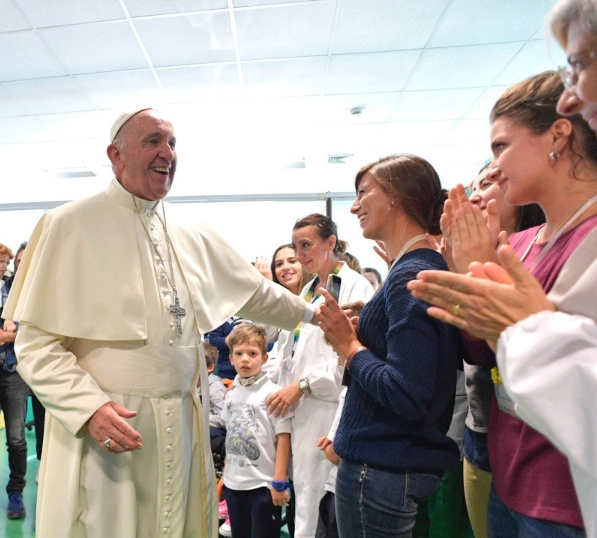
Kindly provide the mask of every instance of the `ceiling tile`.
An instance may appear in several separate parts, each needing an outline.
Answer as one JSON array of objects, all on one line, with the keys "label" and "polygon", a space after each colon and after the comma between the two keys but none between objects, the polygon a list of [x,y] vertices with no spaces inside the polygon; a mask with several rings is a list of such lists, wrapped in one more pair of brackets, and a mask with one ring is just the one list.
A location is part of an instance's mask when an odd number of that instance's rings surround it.
[{"label": "ceiling tile", "polygon": [[235,99],[240,97],[240,85],[236,65],[223,63],[213,65],[157,69],[156,73],[168,95],[168,99],[173,102],[181,101],[183,102],[222,99]]},{"label": "ceiling tile", "polygon": [[460,88],[485,86],[491,83],[523,46],[522,42],[511,43],[430,49],[424,51],[406,86],[406,90],[416,90],[450,88]]},{"label": "ceiling tile", "polygon": [[320,94],[327,59],[320,57],[312,58],[302,58],[278,61],[243,62],[242,67],[245,93],[247,97],[282,96],[316,95]]},{"label": "ceiling tile", "polygon": [[80,111],[82,112],[71,113],[49,114],[38,115],[37,119],[47,130],[55,135],[55,137],[63,139],[79,139],[90,138],[95,139],[100,135],[104,126],[103,117],[96,111]]},{"label": "ceiling tile", "polygon": [[159,88],[151,70],[140,70],[138,71],[128,71],[82,75],[77,75],[75,78],[87,97],[95,107],[104,109],[134,106],[151,105],[163,102],[165,97]]},{"label": "ceiling tile", "polygon": [[404,92],[390,117],[390,121],[460,119],[472,104],[482,93],[484,88],[472,88],[441,90],[413,91]]},{"label": "ceiling tile", "polygon": [[12,1],[8,0],[0,0],[0,13],[2,13],[2,17],[0,19],[0,33],[5,32],[29,29],[31,28],[30,24],[27,21],[21,14]]},{"label": "ceiling tile", "polygon": [[336,2],[331,0],[294,4],[282,4],[274,8],[236,11],[235,16],[239,46],[239,52],[241,60],[262,59],[272,59],[284,57],[315,56],[328,54],[330,46],[331,33],[333,26]]},{"label": "ceiling tile", "polygon": [[383,131],[383,136],[393,142],[397,152],[401,152],[410,151],[410,147],[414,145],[431,144],[436,144],[442,141],[445,136],[454,126],[457,122],[455,121],[445,120],[443,121],[423,121],[393,122],[385,124]]},{"label": "ceiling tile", "polygon": [[75,74],[123,70],[148,67],[147,62],[128,22],[110,22],[106,23],[96,23],[40,29],[39,33],[69,72]]},{"label": "ceiling tile", "polygon": [[6,90],[22,107],[26,114],[42,114],[46,113],[85,110],[89,110],[92,106],[72,77],[56,77],[52,78],[29,80],[2,84]]},{"label": "ceiling tile", "polygon": [[331,57],[324,88],[324,94],[367,93],[397,91],[402,90],[421,53],[413,50],[409,51],[383,52],[359,54],[335,55]]},{"label": "ceiling tile", "polygon": [[60,62],[47,49],[40,38],[32,31],[0,34],[0,50],[5,52],[0,57],[0,81],[12,81],[42,77],[58,76],[67,74]]},{"label": "ceiling tile", "polygon": [[344,0],[340,4],[340,10],[334,38],[333,54],[346,53],[383,51],[424,48],[446,5],[449,0],[427,0],[423,2],[415,2],[411,0],[377,0],[366,2],[359,0]]},{"label": "ceiling tile", "polygon": [[[35,118],[27,116],[23,117],[5,118],[0,122],[0,144],[12,144],[26,142],[44,141],[51,139],[51,134],[44,128],[40,124]],[[27,158],[31,159],[31,155]]]},{"label": "ceiling tile", "polygon": [[251,7],[259,7],[275,5],[282,4],[287,4],[298,3],[302,4],[307,3],[317,3],[328,0],[232,0],[234,8]]},{"label": "ceiling tile", "polygon": [[437,47],[467,45],[526,40],[531,39],[534,33],[543,26],[546,12],[554,0],[526,0],[522,2],[518,0],[453,0],[450,4],[433,33],[427,45],[432,48]]},{"label": "ceiling tile", "polygon": [[457,122],[454,125],[441,141],[446,144],[476,144],[480,142],[482,146],[486,148],[485,153],[479,158],[484,161],[485,155],[489,153],[490,147],[489,141],[490,125],[486,119],[480,118],[476,119],[464,119]]},{"label": "ceiling tile", "polygon": [[229,17],[227,13],[216,12],[195,15],[164,17],[135,20],[135,26],[154,67],[175,66],[231,61],[235,60]]},{"label": "ceiling tile", "polygon": [[124,3],[131,17],[136,17],[158,15],[177,13],[186,13],[198,11],[206,11],[227,8],[227,0],[123,0]]},{"label": "ceiling tile", "polygon": [[5,91],[2,84],[0,84],[0,118],[20,116],[25,115],[22,104],[17,102],[9,93]]},{"label": "ceiling tile", "polygon": [[107,0],[84,2],[77,0],[61,0],[57,2],[49,2],[45,0],[13,0],[30,23],[37,28],[93,22],[115,20],[124,18],[124,14],[118,0]]},{"label": "ceiling tile", "polygon": [[[527,43],[514,57],[511,61],[496,78],[493,82],[497,84],[510,86],[534,74],[547,70],[552,70],[556,69],[557,65],[563,65],[566,61],[565,53],[559,48],[556,50],[548,50],[546,42],[541,40],[535,40]],[[531,64],[533,67],[533,71],[528,70]]]},{"label": "ceiling tile", "polygon": [[509,86],[493,86],[485,89],[476,101],[472,102],[470,107],[465,115],[465,119],[480,118],[489,121],[489,115],[493,106],[497,100]]}]

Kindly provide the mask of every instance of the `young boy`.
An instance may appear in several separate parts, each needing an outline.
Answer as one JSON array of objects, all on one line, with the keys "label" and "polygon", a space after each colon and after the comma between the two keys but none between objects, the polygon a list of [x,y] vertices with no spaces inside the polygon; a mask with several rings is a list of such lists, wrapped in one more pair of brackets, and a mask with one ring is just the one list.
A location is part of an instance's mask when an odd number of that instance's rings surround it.
[{"label": "young boy", "polygon": [[[203,340],[203,345],[208,375],[210,406],[209,414],[210,438],[212,441],[219,436],[225,436],[225,425],[221,417],[221,412],[223,407],[226,388],[219,376],[214,373],[218,362],[218,348]],[[199,384],[199,394],[201,397],[201,390]]]},{"label": "young boy", "polygon": [[288,489],[287,472],[290,455],[290,415],[277,419],[268,414],[265,401],[270,394],[280,390],[279,386],[270,381],[261,370],[267,359],[267,339],[264,327],[253,324],[245,324],[236,328],[229,336],[230,360],[237,373],[234,383],[236,387],[227,394],[221,416],[226,424],[226,461],[223,493],[227,503],[231,529],[233,538],[279,538],[280,532],[281,507],[288,503],[290,497]]}]

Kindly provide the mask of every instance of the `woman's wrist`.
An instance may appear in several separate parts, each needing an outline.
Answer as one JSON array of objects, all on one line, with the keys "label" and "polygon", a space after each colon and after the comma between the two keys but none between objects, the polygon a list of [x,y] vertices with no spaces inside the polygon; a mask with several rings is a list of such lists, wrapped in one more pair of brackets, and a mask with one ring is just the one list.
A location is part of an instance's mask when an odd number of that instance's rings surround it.
[{"label": "woman's wrist", "polygon": [[357,346],[352,346],[351,350],[346,357],[345,362],[345,367],[348,369],[352,360],[356,354],[360,352],[369,349],[364,346],[359,343],[361,342],[357,342]]}]

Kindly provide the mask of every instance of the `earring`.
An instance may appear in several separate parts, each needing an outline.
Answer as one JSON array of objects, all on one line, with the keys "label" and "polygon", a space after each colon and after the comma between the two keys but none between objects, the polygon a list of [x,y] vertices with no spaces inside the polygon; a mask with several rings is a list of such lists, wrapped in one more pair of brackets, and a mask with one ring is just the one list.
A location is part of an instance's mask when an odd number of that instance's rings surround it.
[{"label": "earring", "polygon": [[557,153],[553,151],[551,153],[550,151],[549,157],[550,161],[555,164],[555,163],[559,161],[560,157],[560,153],[559,152]]}]

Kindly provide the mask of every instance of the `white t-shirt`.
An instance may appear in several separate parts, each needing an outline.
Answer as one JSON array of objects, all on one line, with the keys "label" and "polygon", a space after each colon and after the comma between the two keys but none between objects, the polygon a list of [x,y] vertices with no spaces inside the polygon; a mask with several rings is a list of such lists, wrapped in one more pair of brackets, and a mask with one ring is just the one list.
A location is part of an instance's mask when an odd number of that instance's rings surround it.
[{"label": "white t-shirt", "polygon": [[268,413],[265,401],[269,395],[280,390],[279,386],[272,382],[264,375],[251,386],[240,386],[235,379],[236,388],[227,394],[221,416],[226,425],[226,463],[224,473],[224,484],[231,490],[249,490],[271,485],[275,469],[277,434],[291,432],[291,413],[282,418],[274,417]]}]

